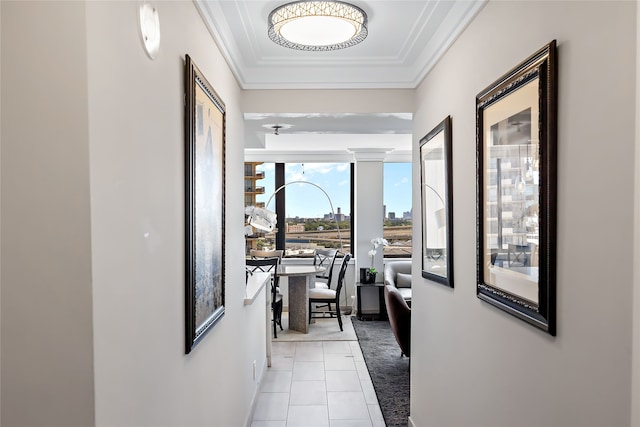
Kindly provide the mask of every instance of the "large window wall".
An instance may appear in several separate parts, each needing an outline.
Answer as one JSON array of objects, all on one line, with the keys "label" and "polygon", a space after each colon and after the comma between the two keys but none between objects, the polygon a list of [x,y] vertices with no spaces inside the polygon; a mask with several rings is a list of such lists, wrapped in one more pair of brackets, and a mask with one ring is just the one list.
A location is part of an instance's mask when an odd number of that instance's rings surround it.
[{"label": "large window wall", "polygon": [[265,193],[256,197],[256,201],[264,203],[268,209],[276,211],[279,219],[277,231],[258,237],[257,246],[263,249],[285,249],[285,257],[311,257],[316,248],[337,248],[344,252],[351,252],[352,231],[352,196],[353,168],[351,163],[264,163],[257,168],[265,174],[259,184],[265,188]]},{"label": "large window wall", "polygon": [[412,199],[412,164],[408,162],[383,164],[383,188],[384,220],[383,235],[389,244],[384,247],[384,258],[412,258],[412,224],[413,220]]},{"label": "large window wall", "polygon": [[[278,213],[279,223],[277,229],[272,233],[254,236],[252,246],[261,249],[284,249],[287,257],[310,257],[316,248],[340,248],[345,252],[352,252],[353,231],[353,163],[344,162],[340,163],[264,163],[256,166],[256,172],[264,176],[256,184],[265,189],[263,194],[256,195],[256,202]],[[412,251],[412,227],[413,217],[411,187],[412,165],[408,162],[383,163],[383,216],[384,220],[383,235],[389,243],[383,250],[385,258],[410,258]]]}]

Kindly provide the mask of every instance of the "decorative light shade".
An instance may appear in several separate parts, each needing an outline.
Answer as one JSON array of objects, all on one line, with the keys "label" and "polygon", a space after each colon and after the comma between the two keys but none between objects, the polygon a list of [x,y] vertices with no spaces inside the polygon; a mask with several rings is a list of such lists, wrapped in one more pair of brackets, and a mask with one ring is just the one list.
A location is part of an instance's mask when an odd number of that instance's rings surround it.
[{"label": "decorative light shade", "polygon": [[[245,214],[249,216],[249,224],[254,227],[262,231],[271,232],[275,227],[277,219],[275,212],[273,212],[267,209],[254,206],[247,206],[245,209]],[[245,234],[247,234],[247,230],[245,230]]]},{"label": "decorative light shade", "polygon": [[288,48],[309,51],[327,51],[341,49],[353,46],[363,41],[368,36],[366,12],[356,6],[340,1],[297,1],[280,6],[269,14],[268,21],[268,35],[276,43]]}]

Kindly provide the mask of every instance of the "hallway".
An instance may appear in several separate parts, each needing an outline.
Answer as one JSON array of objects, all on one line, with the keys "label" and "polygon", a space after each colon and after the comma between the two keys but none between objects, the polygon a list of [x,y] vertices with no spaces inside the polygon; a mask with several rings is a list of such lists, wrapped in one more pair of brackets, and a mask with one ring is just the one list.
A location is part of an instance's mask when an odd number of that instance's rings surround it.
[{"label": "hallway", "polygon": [[274,340],[272,346],[272,367],[266,372],[256,404],[252,427],[385,427],[384,421],[372,383],[358,341],[328,341],[282,342]]}]

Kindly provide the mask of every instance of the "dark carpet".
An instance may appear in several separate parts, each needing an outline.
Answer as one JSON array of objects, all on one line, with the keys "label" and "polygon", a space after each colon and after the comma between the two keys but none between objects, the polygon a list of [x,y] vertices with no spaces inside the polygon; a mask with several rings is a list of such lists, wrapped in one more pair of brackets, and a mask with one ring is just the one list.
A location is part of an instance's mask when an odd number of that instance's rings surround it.
[{"label": "dark carpet", "polygon": [[410,405],[410,385],[409,358],[401,357],[401,352],[393,334],[388,321],[360,321],[355,316],[351,318],[369,372],[376,392],[382,413],[387,427],[407,427]]}]

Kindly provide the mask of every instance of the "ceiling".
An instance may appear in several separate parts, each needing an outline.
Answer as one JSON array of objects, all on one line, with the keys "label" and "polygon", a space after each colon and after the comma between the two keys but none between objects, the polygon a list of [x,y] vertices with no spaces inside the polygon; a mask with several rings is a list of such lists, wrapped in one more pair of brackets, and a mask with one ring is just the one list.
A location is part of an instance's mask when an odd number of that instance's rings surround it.
[{"label": "ceiling", "polygon": [[[267,32],[267,17],[273,9],[292,0],[194,0],[204,21],[241,87],[245,89],[380,89],[415,88],[485,4],[486,0],[355,0],[350,2],[366,11],[368,18],[368,36],[363,42],[350,48],[326,52],[308,52],[289,49],[276,44],[269,39]],[[283,125],[279,135],[323,135],[331,136],[352,134],[365,135],[404,135],[410,149],[412,119],[409,114],[275,114],[245,114],[246,147],[250,149],[268,148],[267,140],[275,141],[273,125]],[[278,149],[286,149],[283,144]]]},{"label": "ceiling", "polygon": [[[410,149],[412,126],[412,113],[362,114],[346,113],[336,114],[314,113],[245,113],[245,148],[256,149],[266,148],[283,151],[292,150],[283,142],[288,141],[300,151],[305,151],[305,147],[300,144],[300,138],[294,139],[289,137],[295,135],[303,137],[305,141],[317,141],[312,145],[316,148],[321,147],[325,150],[337,150],[335,140],[346,141],[345,135],[367,135],[368,147],[387,147],[392,135],[404,135],[403,144],[394,139],[396,145],[400,143],[404,145],[403,149]],[[351,142],[349,147],[360,147],[360,143]],[[324,141],[318,141],[318,135],[327,135]],[[275,125],[282,126],[278,131],[279,136],[275,135]],[[387,138],[372,138],[371,135],[390,136]],[[335,136],[342,135],[341,139]]]},{"label": "ceiling", "polygon": [[363,42],[350,48],[326,52],[307,52],[289,49],[276,44],[267,36],[267,17],[272,10],[289,1],[285,0],[194,0],[207,26],[230,66],[242,89],[270,89],[415,88],[453,42],[481,9],[486,0],[386,0],[350,1],[362,9],[368,14],[368,36]]}]

